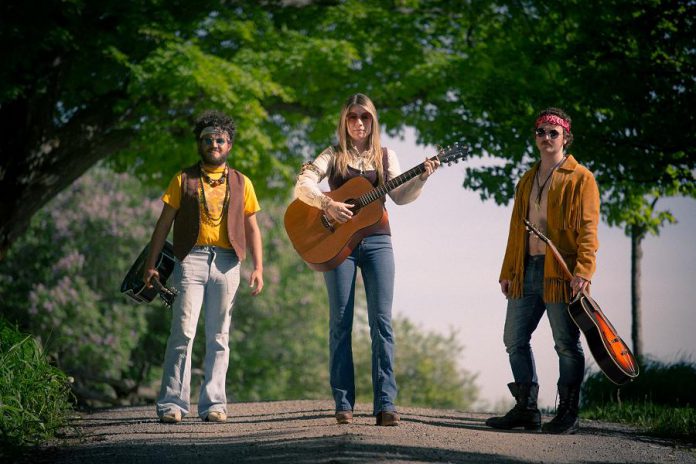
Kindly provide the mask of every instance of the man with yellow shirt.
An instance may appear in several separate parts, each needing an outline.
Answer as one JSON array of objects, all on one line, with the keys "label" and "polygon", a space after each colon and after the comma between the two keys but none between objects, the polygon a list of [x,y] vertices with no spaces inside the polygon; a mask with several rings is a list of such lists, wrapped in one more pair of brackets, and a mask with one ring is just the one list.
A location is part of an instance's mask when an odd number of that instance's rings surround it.
[{"label": "man with yellow shirt", "polygon": [[[499,281],[502,292],[508,300],[503,337],[514,379],[508,386],[517,403],[505,416],[489,418],[485,423],[493,428],[508,429],[520,427],[530,430],[542,429],[545,433],[574,433],[578,427],[579,396],[584,374],[584,359],[579,330],[568,313],[568,303],[575,294],[588,288],[596,267],[597,235],[600,204],[598,188],[592,173],[566,152],[573,139],[570,116],[558,108],[547,108],[538,114],[534,128],[535,143],[540,155],[540,162],[525,173],[517,185],[507,245]],[[549,320],[559,361],[558,391],[560,400],[555,417],[541,428],[541,418],[537,405],[538,387],[536,370],[530,340],[545,311]],[[524,219],[535,224],[556,246],[573,274],[572,280],[566,280],[545,243],[525,230]]]},{"label": "man with yellow shirt", "polygon": [[223,422],[227,420],[225,382],[229,359],[229,333],[233,303],[240,280],[240,262],[244,260],[247,247],[251,253],[253,268],[249,282],[253,296],[258,295],[263,288],[262,241],[255,214],[260,209],[253,186],[247,177],[227,165],[227,158],[233,145],[236,128],[233,119],[218,111],[208,111],[198,116],[194,131],[201,160],[174,176],[162,198],[164,205],[152,235],[150,250],[143,279],[149,286],[152,278],[158,275],[155,265],[173,223],[174,228],[173,245],[176,260],[171,282],[179,293],[172,307],[172,322],[164,360],[162,384],[156,406],[158,417],[164,423],[178,423],[190,410],[191,351],[201,308],[205,304],[205,343],[204,376],[198,403],[198,414],[201,419],[212,422]]}]

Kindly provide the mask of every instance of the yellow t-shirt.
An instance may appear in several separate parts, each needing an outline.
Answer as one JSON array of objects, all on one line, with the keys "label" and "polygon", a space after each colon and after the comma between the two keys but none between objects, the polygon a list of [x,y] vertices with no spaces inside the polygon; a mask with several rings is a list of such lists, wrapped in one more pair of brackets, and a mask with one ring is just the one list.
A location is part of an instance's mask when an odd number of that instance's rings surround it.
[{"label": "yellow t-shirt", "polygon": [[[227,231],[227,221],[223,220],[217,225],[213,225],[203,219],[203,206],[199,203],[200,226],[196,245],[208,245],[232,248]],[[207,182],[201,181],[205,192],[205,196],[209,211],[212,217],[218,217],[223,207],[225,191],[228,187],[226,183],[213,188]],[[168,188],[162,197],[162,201],[178,211],[180,206],[181,196],[182,172],[180,172],[170,180]],[[244,215],[248,216],[259,211],[260,207],[251,181],[244,174]],[[203,168],[211,179],[218,179],[222,176],[225,166],[213,169]]]}]

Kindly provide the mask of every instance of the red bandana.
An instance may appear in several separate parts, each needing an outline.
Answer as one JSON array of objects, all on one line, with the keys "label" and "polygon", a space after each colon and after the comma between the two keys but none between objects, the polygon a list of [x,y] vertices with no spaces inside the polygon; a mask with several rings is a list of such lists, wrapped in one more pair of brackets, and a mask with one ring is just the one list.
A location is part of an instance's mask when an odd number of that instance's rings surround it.
[{"label": "red bandana", "polygon": [[570,127],[570,122],[556,115],[550,114],[545,114],[540,117],[536,120],[535,127],[538,128],[541,124],[546,123],[554,125],[558,125],[562,127],[569,133],[571,132]]}]

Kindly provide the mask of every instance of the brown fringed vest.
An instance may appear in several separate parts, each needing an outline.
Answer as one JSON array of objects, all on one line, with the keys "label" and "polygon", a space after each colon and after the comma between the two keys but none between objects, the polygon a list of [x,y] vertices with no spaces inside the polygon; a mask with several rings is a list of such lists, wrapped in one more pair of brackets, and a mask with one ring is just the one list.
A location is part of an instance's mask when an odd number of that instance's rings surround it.
[{"label": "brown fringed vest", "polygon": [[[347,165],[348,172],[345,177],[336,169],[334,164],[328,177],[328,182],[329,186],[332,191],[338,188],[351,178],[361,176],[360,171]],[[388,217],[386,223],[377,226],[370,229],[372,235],[391,235],[390,224],[389,226]],[[387,176],[387,172],[389,167],[388,158],[388,153],[387,148],[382,147],[382,162],[384,177],[384,182],[388,181]],[[377,170],[365,171],[362,175],[376,188],[379,184],[377,177]],[[383,204],[386,203],[386,198],[382,197]]]},{"label": "brown fringed vest", "polygon": [[[181,204],[175,218],[174,225],[173,247],[176,258],[182,261],[195,245],[198,237],[200,226],[199,186],[201,175],[198,163],[187,168],[182,171],[182,181]],[[246,251],[246,241],[244,223],[244,175],[229,167],[228,173],[227,186],[229,190],[229,200],[226,218],[228,238],[240,261],[244,260]]]}]

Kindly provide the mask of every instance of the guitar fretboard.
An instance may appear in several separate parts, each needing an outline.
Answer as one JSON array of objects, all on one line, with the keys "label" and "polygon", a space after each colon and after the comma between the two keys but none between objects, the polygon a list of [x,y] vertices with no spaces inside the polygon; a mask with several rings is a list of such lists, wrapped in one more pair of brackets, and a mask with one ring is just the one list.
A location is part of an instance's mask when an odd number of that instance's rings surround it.
[{"label": "guitar fretboard", "polygon": [[[363,207],[372,202],[382,198],[390,191],[398,187],[408,181],[421,174],[425,171],[425,163],[421,163],[396,177],[388,181],[383,185],[376,188],[368,192],[357,198],[356,203],[357,207],[359,208]],[[431,158],[431,160],[438,160],[437,155]]]}]

